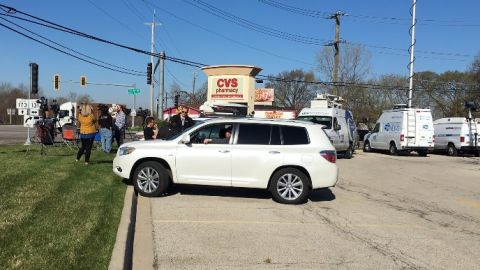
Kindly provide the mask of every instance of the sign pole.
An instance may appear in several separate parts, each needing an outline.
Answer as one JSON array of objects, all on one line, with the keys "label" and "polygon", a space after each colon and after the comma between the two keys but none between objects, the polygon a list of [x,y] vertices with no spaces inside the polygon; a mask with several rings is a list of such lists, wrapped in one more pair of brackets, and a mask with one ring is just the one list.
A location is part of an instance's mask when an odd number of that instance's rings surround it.
[{"label": "sign pole", "polygon": [[[135,113],[135,115],[132,115],[132,128],[134,128],[135,124],[136,108],[136,96],[134,93],[133,98],[133,110]],[[134,88],[136,88],[135,86],[134,84]]]},{"label": "sign pole", "polygon": [[[31,72],[32,68],[31,67],[31,62],[30,64],[30,77],[29,75],[30,81],[30,88],[28,92],[27,112],[29,115],[30,107],[30,94],[32,90],[32,76]],[[28,125],[27,130],[27,137],[26,141],[24,145],[31,145],[30,132],[30,128]]]}]

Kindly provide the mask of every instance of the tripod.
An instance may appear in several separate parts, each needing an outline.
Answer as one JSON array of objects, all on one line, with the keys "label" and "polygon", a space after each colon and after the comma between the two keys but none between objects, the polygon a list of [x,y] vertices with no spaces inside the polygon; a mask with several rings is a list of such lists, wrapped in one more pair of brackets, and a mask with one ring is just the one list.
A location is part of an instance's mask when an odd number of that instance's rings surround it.
[{"label": "tripod", "polygon": [[41,155],[47,154],[46,153],[46,147],[49,146],[53,146],[54,144],[54,138],[55,134],[52,121],[47,121],[49,120],[44,119],[35,124],[36,130],[36,134],[37,138],[39,138],[41,145]]}]

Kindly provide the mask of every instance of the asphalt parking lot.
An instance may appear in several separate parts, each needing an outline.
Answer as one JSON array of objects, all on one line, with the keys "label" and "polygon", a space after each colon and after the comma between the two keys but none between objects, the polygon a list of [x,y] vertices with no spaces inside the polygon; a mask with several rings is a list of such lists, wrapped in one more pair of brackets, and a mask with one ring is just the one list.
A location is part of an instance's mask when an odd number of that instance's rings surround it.
[{"label": "asphalt parking lot", "polygon": [[[360,149],[352,160],[339,159],[340,177],[337,187],[313,192],[307,203],[295,206],[283,205],[273,202],[268,192],[259,190],[204,188],[185,186],[173,188],[171,195],[159,198],[142,198],[139,204],[151,217],[151,231],[144,232],[153,239],[153,266],[158,269],[421,269],[478,269],[480,244],[480,159],[473,157],[449,157],[441,155],[430,155],[426,158],[415,156],[390,156],[379,153],[363,153]],[[134,257],[143,256],[135,250]],[[136,245],[142,245],[137,238]]]}]

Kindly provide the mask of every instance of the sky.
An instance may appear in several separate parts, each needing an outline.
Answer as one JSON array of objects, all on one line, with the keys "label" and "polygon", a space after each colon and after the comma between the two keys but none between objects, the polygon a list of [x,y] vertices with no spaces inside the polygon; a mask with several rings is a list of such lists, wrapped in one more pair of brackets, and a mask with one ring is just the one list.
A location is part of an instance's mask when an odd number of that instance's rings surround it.
[{"label": "sky", "polygon": [[[21,0],[0,0],[1,4],[36,17],[109,41],[144,51],[151,51],[151,27],[145,23],[151,23],[155,15],[155,22],[160,24],[155,29],[155,52],[164,51],[167,56],[208,65],[252,65],[262,68],[261,75],[276,75],[282,72],[297,69],[316,72],[316,56],[323,47],[335,39],[335,21],[326,17],[338,11],[345,13],[341,18],[340,37],[346,43],[363,45],[370,58],[370,79],[385,74],[408,76],[411,16],[410,11],[413,1],[401,0],[339,0],[333,1],[311,0],[121,0],[78,0],[74,1],[46,0],[41,1]],[[150,87],[146,83],[146,77],[124,73],[144,73],[151,56],[141,53],[52,29],[12,17],[5,16],[5,11],[0,9],[0,83],[9,83],[14,86],[29,85],[29,62],[36,62],[39,66],[39,85],[43,95],[52,98],[68,96],[70,92],[80,95],[89,94],[96,102],[125,104],[132,108],[133,96],[128,94],[128,88],[139,88],[141,93],[136,97],[136,107],[148,107],[150,96]],[[451,70],[465,71],[480,52],[480,20],[478,16],[480,0],[418,0],[416,7],[417,24],[415,31],[416,38],[414,71],[433,71],[439,73]],[[175,81],[184,91],[191,92],[195,75],[195,89],[199,89],[206,81],[206,76],[200,68],[165,60],[165,87],[167,91]],[[5,26],[15,29],[44,42],[52,44],[41,36],[57,43],[56,47],[81,58],[122,72],[106,69],[64,54],[16,33]],[[53,91],[53,76],[60,73],[62,83],[60,91]],[[79,86],[80,76],[86,76],[89,84],[85,87]],[[155,99],[158,94],[158,88],[154,87]],[[317,73],[319,79],[328,80]],[[172,104],[172,99],[168,99],[168,105]],[[18,12],[12,16],[22,16]]]}]

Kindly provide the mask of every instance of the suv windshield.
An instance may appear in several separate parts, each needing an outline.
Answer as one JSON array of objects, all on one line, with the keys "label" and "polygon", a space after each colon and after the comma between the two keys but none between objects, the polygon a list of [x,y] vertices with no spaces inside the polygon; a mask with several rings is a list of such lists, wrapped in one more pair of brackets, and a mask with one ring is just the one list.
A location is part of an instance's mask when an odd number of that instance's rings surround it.
[{"label": "suv windshield", "polygon": [[324,125],[323,129],[331,129],[332,125],[332,117],[328,116],[300,116],[296,119],[299,120],[306,121],[318,124]]}]

